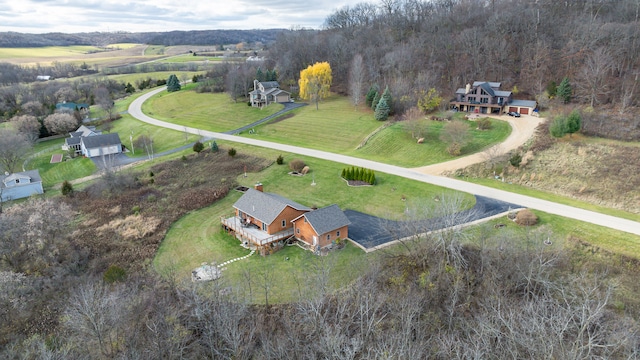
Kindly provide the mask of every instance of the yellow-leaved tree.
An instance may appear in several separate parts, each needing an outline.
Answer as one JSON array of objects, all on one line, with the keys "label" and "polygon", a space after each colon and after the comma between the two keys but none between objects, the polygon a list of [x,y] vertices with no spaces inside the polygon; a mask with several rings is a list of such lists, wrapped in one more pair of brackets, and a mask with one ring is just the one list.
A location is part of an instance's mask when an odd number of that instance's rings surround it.
[{"label": "yellow-leaved tree", "polygon": [[332,74],[330,64],[327,62],[318,62],[309,66],[300,72],[300,78],[299,82],[300,96],[301,98],[310,100],[315,102],[317,110],[319,100],[328,96],[332,80]]}]

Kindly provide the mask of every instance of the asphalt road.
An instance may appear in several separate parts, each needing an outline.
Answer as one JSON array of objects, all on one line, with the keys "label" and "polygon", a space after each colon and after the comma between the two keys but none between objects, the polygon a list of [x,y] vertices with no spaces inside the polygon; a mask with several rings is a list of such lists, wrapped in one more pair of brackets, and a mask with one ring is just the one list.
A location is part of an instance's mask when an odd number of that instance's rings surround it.
[{"label": "asphalt road", "polygon": [[404,177],[410,179],[505,202],[518,204],[525,207],[622,231],[634,234],[640,235],[640,223],[635,221],[620,218],[553,202],[480,185],[449,178],[421,173],[414,170],[354,157],[322,151],[237,136],[181,126],[154,119],[144,114],[141,109],[142,104],[149,98],[166,89],[164,86],[141,96],[132,102],[129,108],[129,114],[141,121],[154,125],[221,140],[274,149],[286,152],[333,161],[349,165],[368,168],[375,171]]}]

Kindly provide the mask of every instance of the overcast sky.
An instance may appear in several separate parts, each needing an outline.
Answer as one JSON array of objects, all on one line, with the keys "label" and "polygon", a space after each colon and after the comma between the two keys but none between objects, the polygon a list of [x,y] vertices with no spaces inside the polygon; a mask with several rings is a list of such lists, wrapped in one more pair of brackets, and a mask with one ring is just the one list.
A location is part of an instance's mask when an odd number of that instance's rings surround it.
[{"label": "overcast sky", "polygon": [[102,32],[124,31],[133,32],[183,30],[285,28],[297,27],[318,28],[322,26],[327,15],[346,5],[352,6],[365,0],[317,0],[311,1],[287,0],[103,0],[0,0],[0,32],[9,31],[31,33],[61,32],[68,33],[97,31]]}]

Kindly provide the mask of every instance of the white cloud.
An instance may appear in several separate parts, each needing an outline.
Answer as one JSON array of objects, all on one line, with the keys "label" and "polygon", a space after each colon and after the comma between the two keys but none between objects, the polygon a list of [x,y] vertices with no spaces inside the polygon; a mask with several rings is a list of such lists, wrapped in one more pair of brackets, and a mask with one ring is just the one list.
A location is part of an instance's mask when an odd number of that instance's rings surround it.
[{"label": "white cloud", "polygon": [[338,8],[355,5],[363,0],[345,0],[336,2],[324,0],[310,1],[282,0],[191,0],[187,1],[161,0],[0,0],[0,32],[10,31],[36,33],[52,32],[128,31],[132,32],[183,30],[223,29],[290,28],[294,26],[313,28],[319,28],[323,25],[324,19]]}]

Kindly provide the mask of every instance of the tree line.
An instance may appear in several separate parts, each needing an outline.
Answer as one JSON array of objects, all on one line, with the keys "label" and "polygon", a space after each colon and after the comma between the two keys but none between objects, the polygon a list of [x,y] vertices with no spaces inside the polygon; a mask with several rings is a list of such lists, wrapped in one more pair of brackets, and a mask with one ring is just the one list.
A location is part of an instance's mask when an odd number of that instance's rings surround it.
[{"label": "tree line", "polygon": [[544,106],[552,95],[545,91],[550,83],[559,83],[566,77],[573,86],[573,101],[591,106],[612,105],[622,109],[638,105],[638,75],[640,71],[640,5],[636,0],[552,1],[500,0],[480,1],[440,0],[431,1],[413,0],[385,0],[377,3],[367,2],[339,9],[326,19],[324,29],[320,31],[302,29],[282,33],[270,50],[270,57],[275,61],[282,80],[297,79],[299,71],[316,62],[326,61],[331,64],[334,78],[332,90],[348,95],[354,91],[353,74],[367,73],[365,77],[359,76],[364,85],[356,86],[358,98],[372,85],[388,86],[396,99],[395,111],[400,114],[418,102],[419,92],[435,88],[446,98],[452,97],[456,89],[477,80],[500,81],[504,90],[513,90],[515,98],[538,99]]},{"label": "tree line", "polygon": [[33,47],[82,45],[105,46],[112,44],[123,43],[135,43],[170,46],[175,45],[203,45],[247,43],[261,42],[267,44],[275,40],[280,33],[288,31],[284,29],[261,29],[259,30],[211,30],[129,33],[131,32],[99,32],[68,34],[61,33],[31,34],[12,32],[0,32],[0,47]]}]

